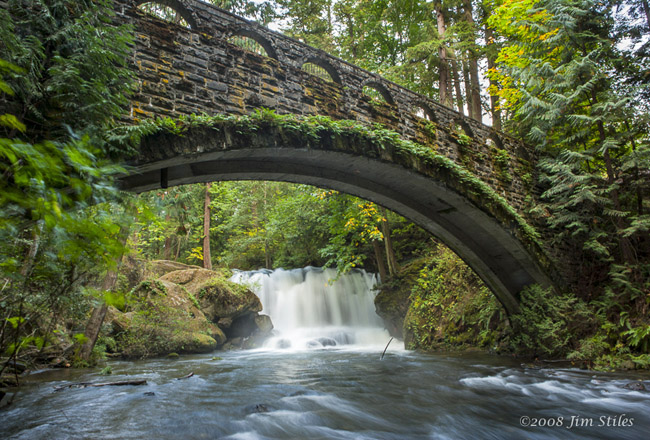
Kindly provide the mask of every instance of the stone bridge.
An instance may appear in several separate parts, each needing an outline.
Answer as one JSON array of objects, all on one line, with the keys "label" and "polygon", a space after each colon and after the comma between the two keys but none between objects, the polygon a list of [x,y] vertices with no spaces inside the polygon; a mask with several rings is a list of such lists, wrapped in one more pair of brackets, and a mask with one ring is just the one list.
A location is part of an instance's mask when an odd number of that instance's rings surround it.
[{"label": "stone bridge", "polygon": [[[374,201],[412,220],[445,242],[478,273],[510,313],[518,311],[518,294],[525,285],[536,283],[549,286],[549,263],[539,245],[527,234],[520,215],[534,199],[534,153],[519,141],[374,74],[314,48],[198,0],[161,0],[154,2],[174,9],[185,23],[175,24],[144,13],[138,8],[144,0],[114,0],[118,21],[134,24],[135,40],[132,63],[137,73],[138,91],[132,102],[129,117],[135,122],[154,117],[177,117],[194,114],[247,115],[262,107],[274,110],[277,114],[323,115],[336,120],[354,120],[373,127],[378,123],[472,173],[450,172],[449,167],[432,166],[420,157],[388,148],[380,148],[357,135],[341,133],[321,133],[316,140],[264,124],[245,133],[230,126],[196,127],[182,134],[163,132],[143,138],[139,154],[130,162],[135,171],[122,179],[124,188],[138,192],[187,183],[226,180],[277,180],[304,183],[335,189]],[[480,179],[491,192],[479,191],[468,176]],[[243,47],[242,42],[252,42],[250,50]]]}]

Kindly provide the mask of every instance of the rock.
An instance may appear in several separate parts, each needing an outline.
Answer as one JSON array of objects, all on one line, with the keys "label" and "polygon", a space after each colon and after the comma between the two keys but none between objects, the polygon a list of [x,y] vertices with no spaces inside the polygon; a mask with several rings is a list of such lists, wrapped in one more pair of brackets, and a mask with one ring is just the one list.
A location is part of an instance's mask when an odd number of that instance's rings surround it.
[{"label": "rock", "polygon": [[260,314],[255,317],[255,323],[259,332],[263,334],[270,334],[274,327],[270,317],[267,315]]},{"label": "rock", "polygon": [[246,413],[250,414],[253,413],[264,413],[269,412],[268,406],[264,404],[254,404],[256,405],[252,405],[245,408]]},{"label": "rock", "polygon": [[286,339],[279,339],[276,344],[276,348],[281,349],[287,349],[291,347],[291,341]]},{"label": "rock", "polygon": [[250,313],[255,313],[262,310],[262,306],[258,297],[246,287],[229,281],[216,272],[204,269],[190,269],[171,272],[160,278],[160,281],[167,281],[182,286],[198,300],[201,310],[210,321],[217,323],[220,319],[227,318],[233,319]]},{"label": "rock", "polygon": [[630,360],[625,360],[621,365],[621,369],[626,370],[633,370],[637,367],[636,366],[634,362]]},{"label": "rock", "polygon": [[251,314],[247,314],[238,318],[233,321],[231,326],[225,331],[226,335],[229,339],[238,338],[245,338],[250,336],[258,330],[257,326],[255,321],[256,315]]},{"label": "rock", "polygon": [[0,387],[17,387],[19,384],[15,374],[3,374],[0,378]]},{"label": "rock", "polygon": [[155,392],[145,392],[144,395],[147,396],[155,396]]},{"label": "rock", "polygon": [[226,336],[218,326],[207,319],[198,306],[198,301],[184,288],[170,281],[162,279],[154,280],[150,279],[142,282],[132,290],[125,313],[110,307],[107,315],[112,325],[114,338],[117,344],[117,350],[127,357],[147,357],[163,355],[170,353],[205,353],[213,350],[226,341]]},{"label": "rock", "polygon": [[220,318],[217,323],[218,326],[222,329],[227,329],[231,327],[232,323],[232,318]]},{"label": "rock", "polygon": [[317,339],[320,344],[325,347],[326,346],[336,346],[337,344],[335,340],[331,338],[326,337],[322,337]]},{"label": "rock", "polygon": [[24,364],[20,362],[14,361],[13,360],[8,363],[7,368],[5,371],[11,372],[15,372],[19,374],[23,373],[26,369],[27,371],[27,366]]},{"label": "rock", "polygon": [[150,277],[158,278],[163,276],[171,272],[183,270],[191,270],[202,269],[201,267],[193,265],[189,265],[173,261],[167,260],[155,260],[150,262],[150,267],[147,268],[149,272]]},{"label": "rock", "polygon": [[403,338],[403,330],[404,322],[410,303],[409,299],[411,286],[400,283],[393,283],[380,286],[379,291],[374,300],[376,313],[383,319],[385,327],[389,331],[390,335],[399,338]]},{"label": "rock", "polygon": [[127,255],[124,259],[119,271],[120,275],[118,278],[118,290],[129,291],[148,278],[156,279],[170,272],[174,271],[190,269],[200,269],[200,267],[188,265],[174,261],[164,260],[159,260],[149,261]]},{"label": "rock", "polygon": [[636,382],[631,382],[624,385],[623,384],[623,388],[634,391],[646,391],[646,388],[644,384],[640,381]]}]

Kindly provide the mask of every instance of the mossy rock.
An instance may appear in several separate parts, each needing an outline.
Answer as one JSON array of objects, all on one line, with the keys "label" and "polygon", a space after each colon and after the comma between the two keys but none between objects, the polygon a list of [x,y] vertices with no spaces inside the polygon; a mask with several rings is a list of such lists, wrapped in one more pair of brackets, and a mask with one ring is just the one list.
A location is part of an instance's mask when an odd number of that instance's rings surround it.
[{"label": "mossy rock", "polygon": [[419,272],[426,264],[426,259],[417,259],[405,265],[397,276],[383,284],[379,287],[379,291],[374,300],[376,313],[383,319],[386,328],[392,336],[399,338],[404,338],[403,330],[405,317],[409,308],[411,290],[417,279]]},{"label": "mossy rock", "polygon": [[246,314],[262,311],[262,305],[258,297],[246,287],[226,280],[221,274],[205,269],[191,269],[172,272],[160,278],[160,281],[167,281],[182,286],[198,300],[202,311],[209,320],[216,322],[223,318],[229,318],[234,319]]},{"label": "mossy rock", "polygon": [[181,270],[194,269],[200,269],[200,267],[167,260],[157,260],[149,261],[131,256],[125,257],[119,270],[117,291],[130,291],[148,278],[152,279],[156,279],[170,272]]},{"label": "mossy rock", "polygon": [[126,313],[121,312],[111,306],[107,315],[107,321],[112,324],[112,333],[117,345],[116,350],[126,357],[147,357],[163,355],[171,352],[184,353],[203,353],[213,350],[226,342],[226,336],[218,326],[209,320],[197,306],[197,302],[185,288],[170,281],[149,279],[142,282],[130,292]]}]

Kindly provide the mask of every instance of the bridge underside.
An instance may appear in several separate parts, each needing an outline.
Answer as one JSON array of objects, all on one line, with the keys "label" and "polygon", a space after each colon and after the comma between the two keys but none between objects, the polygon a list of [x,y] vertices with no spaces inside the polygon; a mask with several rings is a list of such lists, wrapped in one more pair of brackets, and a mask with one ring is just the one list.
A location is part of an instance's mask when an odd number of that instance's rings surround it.
[{"label": "bridge underside", "polygon": [[[483,280],[499,299],[510,314],[519,311],[518,294],[527,285],[534,283],[549,286],[550,282],[531,255],[517,238],[501,223],[444,183],[444,179],[436,179],[387,161],[329,149],[299,148],[282,146],[282,139],[261,136],[248,146],[225,147],[224,139],[213,139],[213,147],[202,145],[189,154],[187,146],[192,144],[191,139],[177,139],[184,147],[178,147],[186,154],[166,153],[137,165],[137,172],[125,177],[122,182],[125,189],[140,192],[171,186],[193,183],[229,180],[271,180],[308,184],[352,194],[377,203],[404,216],[433,234],[458,254]],[[157,145],[158,152],[165,150],[164,146]],[[151,153],[144,153],[143,157],[151,157]],[[260,149],[260,142],[267,145]]]}]

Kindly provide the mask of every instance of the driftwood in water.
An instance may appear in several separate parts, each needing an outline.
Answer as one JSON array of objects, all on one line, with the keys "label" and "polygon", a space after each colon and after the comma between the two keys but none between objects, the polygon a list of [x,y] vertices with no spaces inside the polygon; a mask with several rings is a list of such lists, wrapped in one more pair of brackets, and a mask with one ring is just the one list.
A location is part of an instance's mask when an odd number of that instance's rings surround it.
[{"label": "driftwood in water", "polygon": [[192,372],[187,375],[179,378],[177,378],[177,380],[189,378],[193,376],[194,374],[194,372]]},{"label": "driftwood in water", "polygon": [[114,386],[137,385],[146,385],[147,381],[144,379],[139,380],[133,380],[113,382],[99,383],[82,382],[78,383],[74,383],[62,386],[55,387],[55,391],[59,391],[68,388],[80,388],[91,387]]},{"label": "driftwood in water", "polygon": [[386,346],[380,358],[380,360],[384,360],[383,359],[388,347],[394,338],[392,337],[391,337]]}]

